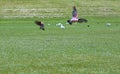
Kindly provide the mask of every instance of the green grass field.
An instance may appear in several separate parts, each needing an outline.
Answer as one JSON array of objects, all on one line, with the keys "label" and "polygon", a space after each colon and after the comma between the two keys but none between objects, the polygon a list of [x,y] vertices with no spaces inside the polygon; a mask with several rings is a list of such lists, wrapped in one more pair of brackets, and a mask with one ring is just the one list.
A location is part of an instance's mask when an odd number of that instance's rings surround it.
[{"label": "green grass field", "polygon": [[[62,1],[56,0],[19,0],[21,1],[15,0],[1,0],[0,3],[2,5],[0,9],[0,74],[120,74],[120,21],[119,10],[120,12],[119,5],[120,0],[105,0],[107,1],[102,0],[98,1],[99,0],[84,0],[86,1],[78,0],[60,0]],[[71,25],[66,24],[66,19],[70,19],[71,15],[72,5],[74,5],[76,4],[79,10],[80,16],[85,18],[88,19],[88,23],[75,23]],[[34,24],[35,19],[36,20],[40,20],[44,22],[45,24],[45,31],[40,30],[39,27]],[[65,29],[61,29],[61,28],[55,25],[58,23],[63,23],[65,27]],[[111,23],[111,26],[109,27],[106,26],[106,23]],[[87,25],[91,25],[88,28]]]}]

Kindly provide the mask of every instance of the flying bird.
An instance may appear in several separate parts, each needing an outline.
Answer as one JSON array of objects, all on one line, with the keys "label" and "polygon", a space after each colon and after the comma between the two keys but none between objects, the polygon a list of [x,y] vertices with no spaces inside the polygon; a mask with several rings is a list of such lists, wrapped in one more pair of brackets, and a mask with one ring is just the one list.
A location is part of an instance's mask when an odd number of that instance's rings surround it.
[{"label": "flying bird", "polygon": [[40,29],[45,30],[44,25],[41,21],[35,21],[35,24],[41,27],[40,28]]}]

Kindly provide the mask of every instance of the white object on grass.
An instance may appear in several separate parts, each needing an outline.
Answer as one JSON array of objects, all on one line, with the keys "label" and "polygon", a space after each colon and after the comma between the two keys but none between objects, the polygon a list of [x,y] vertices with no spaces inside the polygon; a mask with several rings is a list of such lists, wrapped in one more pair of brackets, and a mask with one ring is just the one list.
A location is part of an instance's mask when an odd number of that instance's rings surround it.
[{"label": "white object on grass", "polygon": [[57,25],[56,23],[56,26],[60,26],[61,29],[65,29],[65,27],[62,23],[58,23]]},{"label": "white object on grass", "polygon": [[57,25],[56,23],[56,26],[60,26],[61,24],[62,23],[58,23]]},{"label": "white object on grass", "polygon": [[65,25],[64,27],[62,23],[60,27],[62,28],[60,29],[65,29]]},{"label": "white object on grass", "polygon": [[49,23],[48,25],[50,25]]},{"label": "white object on grass", "polygon": [[109,26],[107,27],[111,26],[111,23],[106,23],[106,26]]}]

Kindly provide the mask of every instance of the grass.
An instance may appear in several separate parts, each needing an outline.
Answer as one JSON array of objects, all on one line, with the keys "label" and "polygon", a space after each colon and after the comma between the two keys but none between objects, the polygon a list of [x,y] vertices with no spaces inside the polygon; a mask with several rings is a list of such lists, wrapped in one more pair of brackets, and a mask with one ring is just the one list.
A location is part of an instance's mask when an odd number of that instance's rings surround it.
[{"label": "grass", "polygon": [[72,9],[72,8],[73,5],[77,6],[78,11],[80,16],[82,17],[83,16],[119,16],[120,8],[119,10],[120,4],[119,6],[120,1],[118,0],[106,0],[108,1],[102,0],[101,1],[95,0],[84,0],[86,1],[78,0],[60,0],[62,1],[56,0],[1,0],[0,3],[1,6],[0,11],[0,18],[13,18],[20,17],[18,18],[22,17],[21,18],[29,17],[33,18],[34,17],[41,17],[39,18],[44,17],[70,17]]},{"label": "grass", "polygon": [[[56,0],[1,0],[0,3],[1,7],[0,8],[0,74],[119,74],[120,72],[120,41],[119,43],[120,37],[120,24],[119,26],[120,21],[119,10],[120,12],[119,5],[119,0],[99,0],[101,1],[95,0],[74,0],[76,1],[68,0],[60,0],[62,1]],[[66,24],[66,19],[67,21],[70,17],[73,4],[74,5],[76,5],[79,13],[80,13],[80,17],[86,18],[88,21],[88,23],[76,23],[72,25],[70,25]],[[40,20],[44,22],[45,24],[45,31],[40,30],[39,27],[34,24],[35,19],[36,20]],[[58,26],[55,25],[59,22],[65,24],[63,25],[67,28],[63,29],[62,29]],[[110,23],[113,24],[109,27],[106,26],[106,23]],[[87,25],[91,25],[88,28]]]},{"label": "grass", "polygon": [[[46,25],[45,24],[46,31],[39,30],[39,27],[35,25],[33,20],[37,19],[36,18],[28,19],[1,19],[0,32],[0,73],[5,74],[17,74],[21,73],[26,74],[32,73],[31,74],[72,74],[87,74],[119,74],[120,72],[120,65],[119,61],[120,57],[120,49],[120,43],[119,41],[120,37],[119,33],[120,31],[120,27],[117,22],[119,22],[115,16],[115,18],[111,17],[104,17],[104,19],[101,17],[98,19],[95,19],[99,17],[87,17],[89,19],[93,18],[90,22],[81,24],[78,23],[71,26],[66,24],[67,25],[63,24],[65,25],[66,29],[61,29],[57,26],[54,24],[61,22],[61,23],[65,23],[66,18],[60,18],[42,19]],[[112,22],[109,22],[113,25],[109,27],[105,26],[106,21],[111,21],[107,18],[112,18]],[[99,19],[102,21],[98,23]],[[88,28],[87,25],[91,25]],[[96,22],[91,22],[93,20]],[[47,24],[51,24],[52,25],[47,25]]]}]

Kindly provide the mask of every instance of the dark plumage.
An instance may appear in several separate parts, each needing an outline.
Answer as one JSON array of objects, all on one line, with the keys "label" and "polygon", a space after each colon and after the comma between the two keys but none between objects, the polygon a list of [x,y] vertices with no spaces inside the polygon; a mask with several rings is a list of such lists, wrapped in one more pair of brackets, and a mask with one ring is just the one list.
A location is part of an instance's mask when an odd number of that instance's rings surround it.
[{"label": "dark plumage", "polygon": [[77,20],[79,21],[77,22],[81,23],[85,22],[86,24],[88,21],[89,20],[82,18],[81,18]]},{"label": "dark plumage", "polygon": [[35,21],[35,24],[41,27],[40,28],[40,29],[45,30],[44,25],[41,21]]}]

